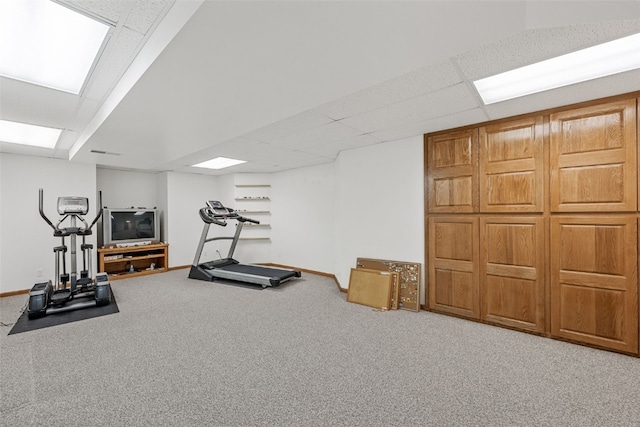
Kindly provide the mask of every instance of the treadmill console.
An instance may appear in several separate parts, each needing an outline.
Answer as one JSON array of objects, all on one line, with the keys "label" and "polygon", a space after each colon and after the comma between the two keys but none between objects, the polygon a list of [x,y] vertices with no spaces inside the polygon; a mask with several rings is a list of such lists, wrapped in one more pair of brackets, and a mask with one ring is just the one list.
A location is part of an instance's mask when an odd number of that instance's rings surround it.
[{"label": "treadmill console", "polygon": [[59,197],[57,207],[58,213],[61,215],[72,214],[87,215],[89,207],[88,204],[88,198],[84,197]]},{"label": "treadmill console", "polygon": [[207,206],[212,210],[215,215],[225,215],[229,213],[229,210],[225,207],[223,206],[221,202],[217,201],[207,201]]}]

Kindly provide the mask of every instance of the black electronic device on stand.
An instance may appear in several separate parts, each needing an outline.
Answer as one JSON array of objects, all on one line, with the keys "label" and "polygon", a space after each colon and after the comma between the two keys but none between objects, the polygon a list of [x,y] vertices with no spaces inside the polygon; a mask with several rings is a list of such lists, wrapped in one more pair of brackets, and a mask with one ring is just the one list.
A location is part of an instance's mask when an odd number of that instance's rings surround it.
[{"label": "black electronic device on stand", "polygon": [[[259,224],[259,221],[244,217],[232,209],[225,207],[220,201],[208,201],[206,207],[200,209],[199,213],[204,225],[201,237],[189,275],[189,278],[208,281],[214,281],[218,278],[251,284],[258,284],[265,288],[269,286],[278,286],[282,283],[301,276],[301,271],[249,264],[242,264],[232,258],[245,222]],[[232,240],[231,246],[226,258],[201,263],[200,260],[205,243],[219,240]],[[207,238],[210,225],[226,226],[229,219],[237,221],[236,231],[233,237],[221,237]]]},{"label": "black electronic device on stand", "polygon": [[[39,211],[41,216],[53,230],[53,236],[61,238],[61,245],[53,248],[55,259],[55,273],[54,282],[50,281],[36,283],[29,293],[28,316],[31,319],[54,313],[111,304],[111,287],[106,273],[97,273],[94,281],[91,271],[92,261],[90,256],[94,246],[86,242],[86,237],[92,235],[92,229],[102,214],[102,196],[99,192],[98,214],[90,225],[83,219],[89,209],[88,197],[58,197],[57,210],[62,217],[55,226],[43,211],[43,189],[39,189]],[[80,246],[82,254],[82,270],[77,272],[77,236],[82,236],[82,242]],[[66,236],[70,241],[70,273],[66,272],[66,255],[68,248],[65,243]],[[68,219],[70,224],[65,227],[61,226],[63,222]]]}]

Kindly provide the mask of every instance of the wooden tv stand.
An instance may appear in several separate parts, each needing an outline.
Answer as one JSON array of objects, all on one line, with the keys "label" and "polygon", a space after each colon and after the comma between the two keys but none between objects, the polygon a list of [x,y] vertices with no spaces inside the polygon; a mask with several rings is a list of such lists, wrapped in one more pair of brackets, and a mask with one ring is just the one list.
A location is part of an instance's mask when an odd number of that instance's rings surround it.
[{"label": "wooden tv stand", "polygon": [[[98,263],[100,272],[106,272],[111,280],[123,279],[138,276],[159,273],[168,271],[168,244],[152,244],[126,247],[108,247],[98,248]],[[129,272],[132,265],[135,272]],[[151,263],[155,265],[151,270]]]}]

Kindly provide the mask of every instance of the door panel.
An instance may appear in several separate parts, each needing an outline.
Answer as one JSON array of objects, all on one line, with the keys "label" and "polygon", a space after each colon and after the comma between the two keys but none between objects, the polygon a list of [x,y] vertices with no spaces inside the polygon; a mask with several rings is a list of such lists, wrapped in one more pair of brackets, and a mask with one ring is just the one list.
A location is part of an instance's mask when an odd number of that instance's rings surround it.
[{"label": "door panel", "polygon": [[544,269],[545,250],[544,241],[544,221],[542,217],[492,217],[481,219],[480,234],[480,276],[482,308],[481,319],[503,325],[540,333],[545,331],[545,292]]},{"label": "door panel", "polygon": [[555,336],[632,353],[638,353],[637,226],[636,216],[605,217],[601,216],[562,217],[554,217],[551,221],[551,275],[551,334]]},{"label": "door panel", "polygon": [[637,211],[637,190],[636,115],[635,99],[576,109],[550,115],[550,168],[551,208],[552,212],[599,211]]},{"label": "door panel", "polygon": [[428,206],[429,212],[448,212],[452,213],[463,212],[476,212],[478,208],[477,167],[477,129],[457,132],[445,135],[440,135],[427,138],[426,145],[427,158]]},{"label": "door panel", "polygon": [[545,168],[543,152],[543,117],[534,117],[501,124],[481,127],[479,131],[480,145],[480,208],[482,212],[542,212],[544,208],[544,184]]},{"label": "door panel", "polygon": [[439,311],[475,319],[479,319],[478,258],[478,219],[474,217],[433,217],[429,218],[429,266],[430,270],[429,279],[429,308]]}]

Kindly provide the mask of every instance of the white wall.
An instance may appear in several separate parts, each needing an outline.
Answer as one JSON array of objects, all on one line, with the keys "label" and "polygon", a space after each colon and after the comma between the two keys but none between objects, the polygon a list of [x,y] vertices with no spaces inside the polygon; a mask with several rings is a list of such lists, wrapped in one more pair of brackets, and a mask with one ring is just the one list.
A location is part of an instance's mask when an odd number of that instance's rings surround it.
[{"label": "white wall", "polygon": [[[137,207],[152,208],[157,207],[161,209],[158,205],[158,173],[109,169],[96,167],[96,196],[98,191],[102,191],[102,203],[103,207],[115,208],[126,208]],[[99,245],[103,243],[103,224],[102,219],[98,222],[97,232]],[[163,225],[163,211],[160,211],[160,219],[161,235],[159,239],[164,240]]]},{"label": "white wall", "polygon": [[[38,188],[44,188],[44,211],[52,222],[56,223],[60,218],[57,212],[57,197],[62,196],[77,196],[89,198],[90,211],[86,216],[87,222],[92,221],[96,214],[96,169],[94,165],[72,162],[62,160],[0,153],[0,194],[2,206],[0,225],[0,266],[0,293],[29,289],[37,282],[53,279],[54,271],[54,258],[53,247],[60,245],[60,238],[53,238],[53,231],[40,216],[38,210]],[[94,256],[96,245],[96,235],[94,227],[94,233],[86,242],[94,244]],[[82,257],[78,250],[78,269],[81,268]],[[94,272],[97,257],[93,256]],[[81,239],[76,240],[79,248]],[[69,239],[65,241],[69,247]]]},{"label": "white wall", "polygon": [[137,207],[152,208],[158,205],[157,173],[153,173],[108,169],[97,167],[96,174],[97,190],[102,190],[103,206],[111,208],[126,208]]},{"label": "white wall", "polygon": [[[256,185],[263,186],[271,186],[272,173],[235,173],[233,177],[233,195],[221,202],[227,206],[239,210],[241,215],[253,219],[260,221],[260,226],[254,226],[249,223],[245,223],[233,257],[242,263],[269,263],[272,259],[271,251],[272,247],[273,231],[271,227],[273,217],[272,212],[274,204],[271,187],[255,187]],[[251,240],[251,238],[259,238],[268,236],[269,240]],[[255,213],[251,211],[268,211],[268,214]],[[264,200],[255,200],[254,197],[268,197]],[[242,187],[250,184],[251,187]],[[251,197],[247,201],[245,197]],[[264,227],[265,223],[270,227]],[[214,230],[218,233],[222,230]],[[245,213],[242,211],[250,211]]]},{"label": "white wall", "polygon": [[335,169],[333,163],[324,165],[303,168],[273,174],[272,183],[272,262],[332,274],[334,270],[333,252],[334,248],[334,217],[335,213],[334,192],[334,177]]},{"label": "white wall", "polygon": [[164,172],[156,174],[157,205],[157,207],[160,211],[160,217],[161,237],[162,241],[167,241],[168,232],[167,229],[168,218],[169,214],[168,209],[168,196],[167,198],[168,190],[168,172]]},{"label": "white wall", "polygon": [[2,194],[4,193],[2,183],[3,181],[7,182],[9,178],[3,176],[3,162],[2,155],[4,154],[0,153],[0,292],[2,292],[2,288],[1,286],[3,274],[2,276],[3,267],[2,269],[3,264],[2,247],[3,247],[2,242],[6,240],[3,237],[3,220],[2,222],[3,214],[3,199]]},{"label": "white wall", "polygon": [[[207,200],[221,200],[216,198],[220,191],[217,176],[188,174],[173,172],[167,172],[167,197],[166,222],[167,234],[165,239],[169,244],[169,267],[173,267],[191,265],[194,257],[204,224],[198,213],[200,208],[204,207]],[[206,253],[212,260],[216,251]],[[203,254],[203,261],[208,261]]]},{"label": "white wall", "polygon": [[[423,158],[422,136],[342,152],[334,163],[269,174],[260,174],[261,181],[270,180],[271,243],[240,241],[235,257],[244,263],[269,262],[334,274],[343,288],[348,286],[350,270],[358,257],[380,258],[423,263],[422,285],[424,290]],[[45,187],[45,210],[53,220],[57,216],[55,204],[59,195],[77,195],[90,197],[90,219],[94,217],[96,189],[103,191],[103,205],[117,207],[136,206],[159,207],[162,211],[163,240],[169,243],[169,267],[191,265],[203,227],[198,211],[208,200],[219,200],[235,209],[236,184],[256,180],[249,174],[216,176],[187,174],[173,172],[153,173],[119,171],[65,161],[0,153],[0,292],[28,289],[38,280],[53,277],[53,246],[59,245],[59,239],[54,239],[51,230],[39,216],[37,208],[38,187]],[[229,241],[207,243],[202,257],[204,261],[227,255]],[[233,236],[234,223],[226,227],[211,226],[208,236]],[[42,269],[42,278],[36,275]]]},{"label": "white wall", "polygon": [[[421,263],[424,270],[423,140],[421,135],[410,138],[342,152],[336,162],[335,186],[336,190],[334,211],[335,215],[335,230],[334,273],[342,287],[348,287],[350,269],[356,265],[356,258],[365,257]],[[422,274],[421,298],[424,303],[424,274]]]}]

